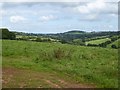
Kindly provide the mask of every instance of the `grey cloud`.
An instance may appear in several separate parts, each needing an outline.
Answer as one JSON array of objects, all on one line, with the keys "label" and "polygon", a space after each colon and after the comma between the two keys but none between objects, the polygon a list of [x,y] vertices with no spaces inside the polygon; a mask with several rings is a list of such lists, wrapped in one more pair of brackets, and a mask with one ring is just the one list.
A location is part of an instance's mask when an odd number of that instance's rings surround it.
[{"label": "grey cloud", "polygon": [[[60,12],[63,12],[73,14],[71,13],[75,14],[79,14],[78,15],[82,13],[76,12],[75,13],[74,8],[81,6],[85,6],[90,2],[20,2],[22,3],[18,2],[9,2],[9,3],[7,2],[3,4],[3,8],[7,9],[6,10],[10,8],[14,8],[22,6],[25,6],[29,8],[27,9],[31,10],[29,9],[30,7],[39,6],[37,7],[41,6],[39,7],[44,7],[48,5],[51,7],[56,7],[54,8]],[[117,10],[118,8],[117,7],[118,3],[116,2],[106,2],[105,6],[106,5],[107,5],[106,8],[104,8],[101,10],[100,11],[95,8],[94,9],[94,10],[90,12],[91,16],[93,14],[98,14],[99,17],[99,14],[116,14],[116,15],[118,14],[118,10]],[[79,20],[85,21],[89,20],[90,21],[95,21],[99,18],[95,17],[97,18],[90,18],[86,17]],[[48,10],[52,10],[50,9],[48,8]],[[39,13],[39,12],[40,11],[36,12]],[[86,13],[85,15],[87,15]]]},{"label": "grey cloud", "polygon": [[3,5],[4,3],[3,8],[9,8],[21,6],[26,6],[31,7],[37,5],[41,5],[39,6],[43,5],[41,6],[48,5],[62,7],[75,7],[76,6],[85,4],[87,2],[4,2]]}]

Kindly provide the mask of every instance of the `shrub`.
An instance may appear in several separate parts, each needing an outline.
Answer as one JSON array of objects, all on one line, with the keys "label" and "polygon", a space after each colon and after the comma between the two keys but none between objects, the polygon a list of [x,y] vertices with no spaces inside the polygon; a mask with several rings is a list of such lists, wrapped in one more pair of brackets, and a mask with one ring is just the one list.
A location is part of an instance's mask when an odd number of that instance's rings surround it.
[{"label": "shrub", "polygon": [[90,44],[90,42],[87,46],[99,47],[98,46],[97,44]]},{"label": "shrub", "polygon": [[75,45],[85,45],[85,41],[84,43],[81,39],[74,39],[73,42]]},{"label": "shrub", "polygon": [[61,48],[57,48],[59,49],[55,49],[53,55],[54,58],[59,59],[66,58],[70,60],[71,60],[72,56],[72,55],[74,51],[73,49],[66,50]]},{"label": "shrub", "polygon": [[35,63],[39,63],[39,58],[37,56],[34,61]]},{"label": "shrub", "polygon": [[58,59],[60,59],[64,57],[65,57],[65,51],[60,48],[59,48],[55,50],[54,51],[54,57]]},{"label": "shrub", "polygon": [[37,38],[36,41],[38,42],[42,42],[42,39],[41,38]]},{"label": "shrub", "polygon": [[113,44],[111,47],[117,49],[117,46]]}]

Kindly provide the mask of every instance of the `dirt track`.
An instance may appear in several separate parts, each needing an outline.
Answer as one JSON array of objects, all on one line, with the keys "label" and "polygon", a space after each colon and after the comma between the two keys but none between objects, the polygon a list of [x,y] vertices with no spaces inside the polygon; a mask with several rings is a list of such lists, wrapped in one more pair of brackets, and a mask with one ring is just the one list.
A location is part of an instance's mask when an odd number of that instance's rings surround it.
[{"label": "dirt track", "polygon": [[77,83],[72,83],[74,82],[67,81],[63,78],[61,78],[56,75],[52,73],[42,72],[37,72],[29,70],[19,69],[9,67],[11,68],[6,67],[8,68],[3,68],[2,71],[3,71],[2,74],[2,87],[5,88],[95,88],[95,86],[93,85],[87,85],[87,84],[85,85]]}]

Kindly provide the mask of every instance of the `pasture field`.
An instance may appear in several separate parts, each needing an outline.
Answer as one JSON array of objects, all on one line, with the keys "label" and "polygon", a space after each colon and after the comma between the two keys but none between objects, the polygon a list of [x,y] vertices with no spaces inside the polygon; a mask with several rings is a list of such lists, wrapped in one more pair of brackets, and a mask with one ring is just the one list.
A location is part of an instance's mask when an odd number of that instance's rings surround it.
[{"label": "pasture field", "polygon": [[116,45],[116,47],[120,47],[120,39],[117,40],[112,43],[107,45],[108,48],[111,48],[112,45]]},{"label": "pasture field", "polygon": [[103,39],[92,40],[85,43],[87,44],[85,45],[90,44],[94,44],[98,45],[107,41],[112,40],[109,38],[105,38]]},{"label": "pasture field", "polygon": [[96,88],[94,87],[100,88],[98,87],[111,88],[117,88],[118,86],[118,53],[117,49],[112,49],[96,47],[89,47],[73,45],[54,43],[25,41],[9,40],[3,40],[2,43],[2,57],[3,81],[2,79],[3,84],[3,88],[10,87],[8,88],[17,87],[26,87],[39,88],[44,87],[53,88],[59,88],[63,87],[65,88],[69,87],[74,88],[74,87],[81,88],[86,88],[91,87]]}]

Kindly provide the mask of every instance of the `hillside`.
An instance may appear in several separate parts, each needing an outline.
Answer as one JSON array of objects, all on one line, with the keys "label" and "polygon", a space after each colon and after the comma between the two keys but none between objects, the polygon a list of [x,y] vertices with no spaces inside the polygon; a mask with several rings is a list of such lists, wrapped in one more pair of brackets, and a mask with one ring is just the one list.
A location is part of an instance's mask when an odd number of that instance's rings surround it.
[{"label": "hillside", "polygon": [[107,41],[108,41],[112,40],[109,38],[105,38],[103,39],[92,40],[85,43],[88,44],[94,44],[98,45]]},{"label": "hillside", "polygon": [[110,44],[106,46],[109,48],[112,48],[112,45],[115,45],[117,47],[115,48],[120,48],[120,39],[117,40]]},{"label": "hillside", "polygon": [[[115,41],[120,38],[120,32],[118,31],[119,32],[115,31],[117,32],[113,31],[99,32],[89,32],[79,31],[75,30],[62,33],[52,34],[38,34],[32,33],[16,32],[15,31],[13,32],[9,31],[6,27],[6,29],[2,28],[4,29],[0,29],[2,32],[2,39],[18,40],[30,41],[43,42],[52,42],[59,43],[57,42],[64,44],[70,44],[75,45],[86,46],[97,47],[101,47],[106,48],[107,46]],[[116,49],[120,47],[115,46],[117,45],[112,45],[112,48]]]},{"label": "hillside", "polygon": [[[13,34],[17,35],[21,36],[19,35],[24,36],[40,36],[50,38],[61,40],[65,40],[66,42],[70,42],[74,39],[79,39],[86,40],[93,39],[97,37],[107,37],[116,35],[120,35],[120,32],[118,31],[111,31],[101,32],[103,31],[99,32],[89,32],[74,30],[73,30],[66,32],[62,33],[50,34],[34,33],[27,33],[21,32],[17,32],[15,31],[11,33],[15,33]],[[4,31],[8,30],[6,31],[12,32],[6,28],[5,30],[3,29],[5,28],[0,28],[0,32],[1,30],[4,34]]]},{"label": "hillside", "polygon": [[64,34],[82,34],[87,32],[75,30],[71,30],[73,31],[64,32]]},{"label": "hillside", "polygon": [[2,44],[3,53],[2,51],[3,60],[2,64],[3,72],[3,87],[7,88],[8,87],[14,87],[18,88],[19,87],[33,87],[31,88],[38,87],[57,87],[55,88],[62,87],[99,87],[114,88],[118,87],[118,51],[115,49],[100,48],[92,47],[77,46],[73,45],[56,43],[40,42],[23,41],[11,40],[3,40]]}]

